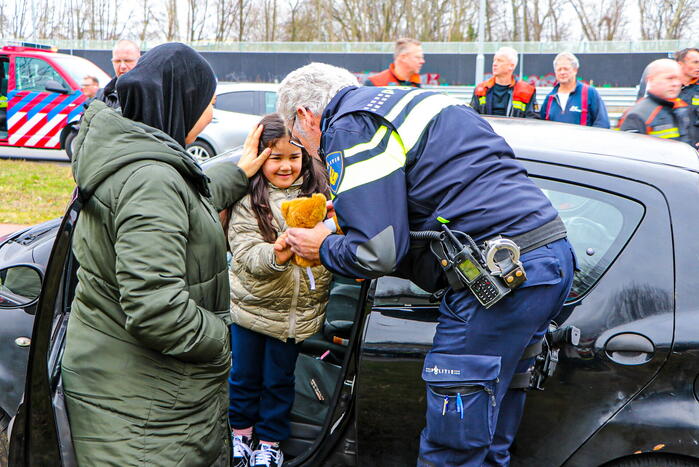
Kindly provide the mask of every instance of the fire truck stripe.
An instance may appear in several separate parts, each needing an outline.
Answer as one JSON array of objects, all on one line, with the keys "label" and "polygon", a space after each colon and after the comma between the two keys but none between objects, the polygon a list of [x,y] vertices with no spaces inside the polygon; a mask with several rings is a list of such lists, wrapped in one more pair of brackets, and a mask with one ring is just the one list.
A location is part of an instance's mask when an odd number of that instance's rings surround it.
[{"label": "fire truck stripe", "polygon": [[41,126],[28,140],[26,145],[31,146],[36,146],[46,135],[57,127],[65,119],[65,115],[59,114],[49,121]]},{"label": "fire truck stripe", "polygon": [[[23,106],[18,105],[12,106],[13,114],[13,118],[15,113],[21,112],[25,115],[19,115],[13,122],[12,117],[8,118],[8,126],[10,132],[14,131],[13,127],[17,125],[13,123],[26,117],[25,112],[34,105],[41,100],[41,96],[36,93],[31,93],[22,99],[19,103],[26,102]],[[8,104],[11,106],[14,104]]]},{"label": "fire truck stripe", "polygon": [[26,119],[26,123],[23,124],[20,128],[10,135],[10,143],[22,146],[30,138],[34,128],[38,127],[41,121],[45,118],[45,114],[37,114],[30,119]]},{"label": "fire truck stripe", "polygon": [[30,120],[34,115],[43,111],[44,113],[46,112],[44,109],[59,97],[52,93],[48,93],[39,103],[28,109],[27,114]]},{"label": "fire truck stripe", "polygon": [[60,124],[55,126],[47,135],[48,141],[43,146],[50,149],[57,148],[56,149],[60,147],[60,140],[59,142],[60,135],[60,131],[67,123],[64,119]]},{"label": "fire truck stripe", "polygon": [[67,113],[63,111],[68,107],[69,103],[70,104],[81,97],[82,93],[78,91],[71,95],[65,97],[65,99],[60,102],[60,104],[55,107],[52,111],[48,113],[48,119],[50,120],[60,112]]}]

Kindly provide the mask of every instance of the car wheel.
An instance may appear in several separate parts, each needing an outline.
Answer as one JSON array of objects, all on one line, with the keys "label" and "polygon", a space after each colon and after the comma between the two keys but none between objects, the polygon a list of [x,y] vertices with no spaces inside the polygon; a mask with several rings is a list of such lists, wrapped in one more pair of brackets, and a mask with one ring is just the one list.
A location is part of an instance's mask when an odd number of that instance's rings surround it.
[{"label": "car wheel", "polygon": [[187,146],[187,152],[194,157],[199,161],[203,161],[211,158],[215,156],[214,149],[209,144],[202,140],[197,140]]},{"label": "car wheel", "polygon": [[74,142],[77,135],[77,131],[71,129],[67,135],[64,144],[64,148],[69,160],[73,160],[72,159],[74,152]]},{"label": "car wheel", "polygon": [[638,454],[604,464],[602,467],[695,467],[699,466],[699,459],[696,459],[668,454]]}]

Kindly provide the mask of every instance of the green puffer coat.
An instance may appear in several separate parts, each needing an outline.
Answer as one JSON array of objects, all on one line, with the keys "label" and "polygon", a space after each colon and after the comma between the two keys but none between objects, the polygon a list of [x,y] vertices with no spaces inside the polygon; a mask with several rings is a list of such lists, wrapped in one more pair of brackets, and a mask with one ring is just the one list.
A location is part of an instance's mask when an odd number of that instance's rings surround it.
[{"label": "green puffer coat", "polygon": [[[251,200],[249,195],[235,205],[232,211],[228,233],[228,238],[233,258],[230,274],[231,284],[231,315],[234,322],[242,327],[285,341],[292,337],[299,343],[319,331],[322,327],[332,274],[322,266],[312,268],[316,289],[311,291],[306,271],[290,261],[283,265],[277,265],[274,258],[273,244],[264,241],[250,204]],[[289,189],[280,189],[269,183],[270,202],[274,224],[278,234],[286,230],[287,226],[281,213],[281,205],[284,200],[298,198],[302,181],[300,177]]]},{"label": "green puffer coat", "polygon": [[207,172],[210,182],[181,146],[163,132],[123,117],[97,100],[86,110],[76,142],[78,148],[72,167],[76,182],[86,196],[91,196],[80,215],[73,238],[73,251],[80,265],[62,367],[68,413],[79,466],[209,466],[227,463],[227,376],[230,364],[229,319],[229,293],[225,240],[217,211],[237,201],[247,190],[247,177],[233,164],[217,164]]}]

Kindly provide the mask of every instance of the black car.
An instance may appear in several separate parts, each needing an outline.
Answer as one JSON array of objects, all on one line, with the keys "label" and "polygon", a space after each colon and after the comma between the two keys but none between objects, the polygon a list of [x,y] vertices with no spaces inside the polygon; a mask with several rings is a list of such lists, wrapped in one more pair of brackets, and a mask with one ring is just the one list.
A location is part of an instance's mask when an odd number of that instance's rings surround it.
[{"label": "black car", "polygon": [[[697,152],[685,144],[600,129],[520,119],[490,119],[492,126],[508,141],[531,176],[558,209],[577,253],[579,267],[570,297],[556,321],[561,330],[573,326],[580,330],[580,339],[560,347],[557,370],[547,379],[544,391],[530,390],[526,410],[513,451],[513,466],[684,466],[699,465],[699,247],[699,161]],[[425,383],[420,379],[423,359],[431,344],[437,321],[437,299],[405,280],[389,277],[363,282],[335,276],[323,331],[305,342],[296,372],[296,400],[292,416],[292,436],[283,447],[291,465],[322,465],[397,466],[414,465],[425,412]],[[71,206],[58,229],[36,311],[23,400],[15,419],[10,442],[10,463],[17,466],[74,465],[66,415],[62,404],[59,363],[76,278],[69,242],[78,215]],[[210,161],[213,165],[226,159],[219,157]]]}]

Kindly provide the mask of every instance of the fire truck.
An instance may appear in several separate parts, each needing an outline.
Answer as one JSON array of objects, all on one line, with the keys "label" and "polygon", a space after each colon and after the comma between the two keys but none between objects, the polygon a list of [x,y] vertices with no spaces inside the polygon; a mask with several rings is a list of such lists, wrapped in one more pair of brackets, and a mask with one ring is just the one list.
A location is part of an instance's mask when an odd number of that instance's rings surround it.
[{"label": "fire truck", "polygon": [[65,149],[71,157],[71,143],[76,134],[75,126],[85,109],[83,105],[86,99],[80,90],[80,81],[86,76],[93,76],[98,79],[101,88],[109,82],[110,77],[101,69],[93,63],[83,58],[66,54],[58,53],[56,48],[39,44],[19,43],[0,47],[0,146],[49,149]]}]

